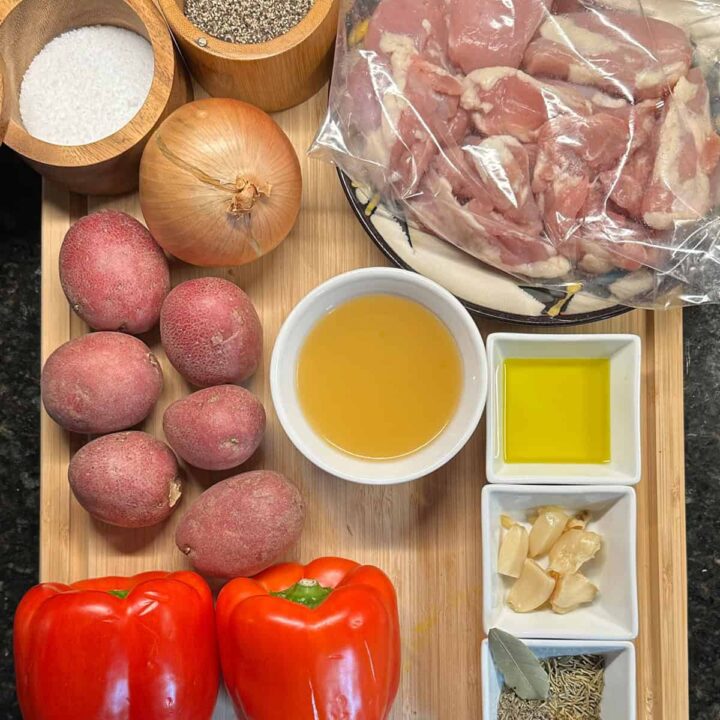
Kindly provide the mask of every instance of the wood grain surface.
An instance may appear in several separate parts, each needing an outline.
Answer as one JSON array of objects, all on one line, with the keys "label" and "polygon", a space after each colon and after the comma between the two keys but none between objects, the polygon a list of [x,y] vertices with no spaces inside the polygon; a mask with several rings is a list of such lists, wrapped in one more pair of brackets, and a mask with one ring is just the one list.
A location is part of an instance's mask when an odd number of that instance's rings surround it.
[{"label": "wood grain surface", "polygon": [[[304,180],[303,209],[295,231],[276,251],[249,266],[218,273],[245,288],[258,308],[265,330],[265,361],[249,387],[262,398],[268,411],[268,430],[263,445],[245,469],[264,467],[282,471],[296,482],[306,497],[309,513],[303,538],[293,556],[306,561],[323,554],[336,554],[379,565],[393,578],[399,593],[404,654],[401,690],[392,716],[393,720],[478,720],[481,716],[480,646],[482,605],[480,499],[484,478],[484,424],[450,465],[421,481],[394,487],[365,487],[337,480],[312,467],[293,447],[280,428],[271,403],[267,369],[273,342],[284,318],[303,295],[325,279],[357,267],[386,263],[356,222],[341,191],[334,168],[303,156],[325,110],[325,90],[303,105],[276,116],[301,156]],[[688,717],[682,365],[682,317],[679,311],[653,314],[637,311],[579,331],[636,333],[643,339],[643,478],[638,488],[638,558],[640,601],[640,635],[638,641],[638,703],[640,720],[682,720]],[[194,472],[188,478],[186,496],[174,516],[162,526],[140,531],[120,530],[92,521],[71,496],[66,477],[68,459],[82,439],[69,436],[42,413],[41,576],[44,581],[71,581],[91,576],[185,567],[185,557],[174,547],[173,528],[193,498],[220,475]],[[137,196],[85,199],[48,183],[43,194],[42,358],[62,343],[87,329],[69,309],[60,286],[57,269],[58,251],[69,224],[86,212],[112,206],[140,217]],[[166,380],[162,399],[144,429],[162,438],[161,419],[165,406],[189,390],[169,365],[154,333],[145,338],[160,357]],[[173,283],[207,273],[178,263],[173,266]],[[509,328],[495,322],[479,322],[483,333]],[[228,719],[233,715],[222,700],[215,717]]]}]

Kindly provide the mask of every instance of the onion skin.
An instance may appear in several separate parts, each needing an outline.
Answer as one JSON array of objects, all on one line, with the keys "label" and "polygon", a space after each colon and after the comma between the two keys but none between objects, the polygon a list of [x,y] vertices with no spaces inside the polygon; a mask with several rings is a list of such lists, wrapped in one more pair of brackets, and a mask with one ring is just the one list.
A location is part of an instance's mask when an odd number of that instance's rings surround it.
[{"label": "onion skin", "polygon": [[292,230],[300,208],[302,185],[300,165],[292,144],[279,126],[262,110],[241,101],[221,98],[209,98],[186,104],[171,114],[152,135],[143,153],[140,170],[140,202],[147,226],[160,246],[170,254],[190,264],[208,267],[235,266],[249,263],[274,249]]}]

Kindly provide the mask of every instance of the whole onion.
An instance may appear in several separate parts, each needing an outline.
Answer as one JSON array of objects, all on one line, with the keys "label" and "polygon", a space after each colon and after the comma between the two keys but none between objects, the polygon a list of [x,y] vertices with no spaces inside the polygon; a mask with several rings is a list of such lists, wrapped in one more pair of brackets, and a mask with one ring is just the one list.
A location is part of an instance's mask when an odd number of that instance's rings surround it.
[{"label": "whole onion", "polygon": [[299,161],[290,141],[278,125],[262,110],[238,100],[213,98],[199,100],[180,107],[165,120],[151,137],[144,151],[140,169],[140,202],[147,225],[156,240],[167,252],[188,263],[203,266],[241,265],[253,261],[276,247],[288,234],[295,223],[300,206],[302,183]]}]

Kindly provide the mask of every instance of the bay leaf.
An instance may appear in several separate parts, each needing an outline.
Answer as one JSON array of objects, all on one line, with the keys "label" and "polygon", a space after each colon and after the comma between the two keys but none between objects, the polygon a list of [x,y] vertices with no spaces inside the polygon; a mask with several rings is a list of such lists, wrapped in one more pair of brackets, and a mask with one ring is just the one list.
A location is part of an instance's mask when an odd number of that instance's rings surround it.
[{"label": "bay leaf", "polygon": [[509,687],[521,698],[525,700],[543,700],[548,697],[549,689],[549,677],[536,656],[524,643],[510,634],[501,630],[494,628],[489,631],[488,636],[490,651],[495,664],[504,677],[505,684]]}]

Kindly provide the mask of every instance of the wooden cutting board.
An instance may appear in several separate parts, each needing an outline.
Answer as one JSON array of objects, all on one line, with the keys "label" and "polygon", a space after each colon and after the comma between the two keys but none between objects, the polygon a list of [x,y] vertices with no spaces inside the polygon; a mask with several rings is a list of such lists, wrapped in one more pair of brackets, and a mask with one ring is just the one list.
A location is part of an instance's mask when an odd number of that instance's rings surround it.
[{"label": "wooden cutting board", "polygon": [[[265,363],[249,385],[268,409],[268,430],[262,447],[244,469],[269,468],[283,472],[298,484],[309,505],[306,529],[294,556],[305,561],[327,553],[379,565],[392,577],[398,590],[403,636],[402,686],[392,716],[393,720],[478,720],[481,716],[480,644],[483,638],[482,623],[480,496],[484,481],[484,428],[483,424],[462,452],[444,469],[420,481],[393,487],[366,487],[344,482],[317,470],[297,452],[281,430],[272,406],[267,374],[268,359],[279,327],[293,306],[315,285],[346,270],[387,262],[358,225],[346,202],[333,167],[303,156],[324,114],[326,94],[323,90],[304,105],[276,116],[301,156],[304,181],[303,209],[294,232],[276,251],[250,266],[215,272],[243,286],[257,306],[265,328]],[[635,312],[579,331],[637,333],[643,340],[643,478],[638,488],[638,561],[640,604],[640,635],[638,641],[638,717],[644,720],[682,720],[688,716],[685,522],[684,505],[682,312]],[[113,528],[91,520],[70,494],[66,474],[69,458],[83,440],[63,432],[43,411],[41,487],[41,580],[69,582],[87,577],[187,567],[173,540],[175,525],[193,498],[218,476],[195,471],[189,474],[185,497],[175,515],[162,526],[139,531]],[[87,212],[105,208],[121,209],[141,218],[137,197],[83,198],[46,183],[43,204],[42,315],[42,359],[62,343],[88,330],[69,308],[59,282],[57,266],[61,241],[70,224]],[[164,407],[190,390],[165,359],[156,333],[145,338],[160,358],[165,375],[164,395],[143,428],[162,438],[161,420]],[[172,268],[174,284],[206,272],[177,263]],[[479,322],[483,334],[507,328],[495,322]],[[215,716],[219,718],[233,717],[223,699]]]}]

